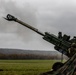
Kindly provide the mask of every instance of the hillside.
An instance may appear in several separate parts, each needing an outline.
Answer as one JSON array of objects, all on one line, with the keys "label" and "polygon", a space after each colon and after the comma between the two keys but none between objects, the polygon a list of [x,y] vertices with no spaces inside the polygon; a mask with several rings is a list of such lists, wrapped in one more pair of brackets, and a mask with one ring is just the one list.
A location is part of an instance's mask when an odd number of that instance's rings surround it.
[{"label": "hillside", "polygon": [[[16,49],[12,49],[0,48],[0,59],[61,59],[61,54],[59,52],[55,51],[47,51],[33,50],[28,50]],[[65,55],[64,58],[66,59]]]},{"label": "hillside", "polygon": [[16,49],[12,49],[0,48],[0,53],[3,54],[33,54],[46,55],[60,55],[60,53],[56,51],[47,51],[35,50],[28,50]]}]

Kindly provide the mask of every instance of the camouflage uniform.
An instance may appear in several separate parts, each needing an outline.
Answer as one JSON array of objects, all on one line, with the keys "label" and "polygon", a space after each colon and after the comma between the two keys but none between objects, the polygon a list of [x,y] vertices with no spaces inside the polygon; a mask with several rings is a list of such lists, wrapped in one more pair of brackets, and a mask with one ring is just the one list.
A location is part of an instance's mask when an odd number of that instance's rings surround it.
[{"label": "camouflage uniform", "polygon": [[65,62],[63,66],[56,71],[51,71],[41,74],[42,75],[76,75],[76,44],[74,42],[69,49],[69,54],[71,58],[66,62]]},{"label": "camouflage uniform", "polygon": [[71,47],[68,49],[69,53],[68,52],[69,57],[72,57],[76,52],[76,43],[72,43]]},{"label": "camouflage uniform", "polygon": [[76,72],[76,53],[75,53],[72,58],[69,59],[61,68],[54,72],[51,72],[51,71],[41,74],[42,75],[76,75],[75,70]]}]

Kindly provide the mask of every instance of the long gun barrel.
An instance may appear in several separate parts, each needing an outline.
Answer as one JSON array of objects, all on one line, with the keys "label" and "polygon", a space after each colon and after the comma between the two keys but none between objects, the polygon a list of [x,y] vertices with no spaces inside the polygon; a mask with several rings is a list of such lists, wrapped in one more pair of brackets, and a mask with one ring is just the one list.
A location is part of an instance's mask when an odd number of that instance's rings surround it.
[{"label": "long gun barrel", "polygon": [[26,27],[34,31],[43,36],[45,35],[37,29],[33,27],[28,24],[21,21],[13,16],[9,14],[8,13],[7,18],[4,18],[9,21],[13,21],[17,22]]},{"label": "long gun barrel", "polygon": [[69,48],[74,41],[76,42],[76,39],[73,39],[73,41],[68,40],[71,39],[69,38],[71,37],[66,35],[62,36],[60,31],[58,36],[53,35],[55,34],[50,34],[47,32],[46,31],[44,35],[42,32],[38,31],[39,30],[31,26],[26,23],[25,23],[20,20],[9,14],[8,14],[6,18],[3,18],[9,21],[13,21],[17,22],[22,25],[30,29],[43,36],[43,39],[53,44],[54,45],[56,46],[54,48],[61,53],[62,53],[67,56],[70,57],[72,57],[73,54],[70,56],[68,48]]}]

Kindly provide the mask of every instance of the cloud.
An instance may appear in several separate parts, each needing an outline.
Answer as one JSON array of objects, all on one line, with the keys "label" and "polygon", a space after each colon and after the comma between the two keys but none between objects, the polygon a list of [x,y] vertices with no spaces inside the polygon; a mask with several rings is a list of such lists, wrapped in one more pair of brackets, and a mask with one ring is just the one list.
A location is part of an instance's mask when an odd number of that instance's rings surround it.
[{"label": "cloud", "polygon": [[[58,32],[61,31],[63,32],[63,34],[71,35],[72,36],[76,35],[76,28],[75,30],[76,26],[76,9],[75,11],[76,7],[76,0],[25,0],[27,1],[23,0],[24,1],[20,0],[0,0],[0,18],[1,16],[0,21],[0,32],[2,33],[6,33],[4,34],[8,33],[15,34],[18,36],[15,40],[19,41],[20,39],[20,41],[23,46],[25,45],[28,47],[26,48],[37,49],[53,49],[53,46],[47,43],[42,40],[42,37],[38,36],[40,35],[33,34],[35,33],[22,26],[14,22],[10,22],[6,21],[3,19],[2,20],[2,16],[7,16],[5,15],[9,13],[15,16],[19,19],[31,25],[32,26],[36,27],[43,32],[47,32],[46,31],[51,33],[57,35]],[[21,38],[19,39],[17,40],[17,38]],[[14,43],[15,45],[15,42]]]},{"label": "cloud", "polygon": [[40,19],[39,17],[41,24],[43,24],[45,26],[44,31],[46,28],[47,31],[52,32],[56,34],[59,32],[57,31],[62,31],[64,33],[68,34],[72,36],[76,35],[75,33],[76,29],[75,31],[76,25],[75,27],[76,21],[75,22],[76,18],[76,9],[75,11],[76,7],[75,1],[76,2],[75,0],[70,1],[72,0],[63,0],[65,1],[61,0],[50,0],[50,2],[48,1],[45,3],[42,4],[44,5],[39,7],[41,7],[39,10]]},{"label": "cloud", "polygon": [[25,43],[23,43],[19,37],[15,34],[7,33],[8,34],[3,33],[1,34],[0,35],[0,48],[14,48],[15,50],[15,48],[19,49],[23,49],[26,48]]},{"label": "cloud", "polygon": [[6,22],[6,21],[2,19],[2,15],[3,17],[6,16],[8,14],[14,15],[14,16],[23,21],[33,26],[36,26],[36,19],[35,10],[31,7],[29,3],[25,2],[25,5],[23,6],[18,5],[16,2],[17,1],[7,0],[9,1],[1,0],[0,5],[1,10],[0,11],[1,14],[0,15],[1,16],[0,21],[1,25],[0,26],[0,32],[7,33],[15,33],[20,36],[25,40],[27,39],[29,42],[29,37],[33,38],[32,37],[31,33],[32,35],[32,32],[31,31],[24,27],[14,22]]}]

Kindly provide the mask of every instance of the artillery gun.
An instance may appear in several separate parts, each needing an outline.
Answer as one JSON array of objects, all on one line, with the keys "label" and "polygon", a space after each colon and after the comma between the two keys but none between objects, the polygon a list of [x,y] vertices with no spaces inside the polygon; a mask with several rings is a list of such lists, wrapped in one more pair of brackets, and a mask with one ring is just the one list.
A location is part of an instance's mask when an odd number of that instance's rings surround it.
[{"label": "artillery gun", "polygon": [[42,36],[44,40],[48,41],[48,42],[53,44],[54,45],[54,49],[60,52],[61,53],[62,53],[67,56],[70,57],[74,56],[70,54],[68,50],[71,46],[72,43],[76,43],[76,37],[75,36],[71,39],[69,38],[71,37],[65,34],[62,36],[62,32],[59,32],[58,35],[59,36],[57,36],[53,34],[51,34],[47,32],[43,33],[41,32],[37,29],[33,27],[28,24],[23,22],[20,20],[9,14],[8,14],[6,18],[5,19],[9,21],[14,21],[30,29],[34,31]]},{"label": "artillery gun", "polygon": [[[69,48],[71,47],[72,43],[76,43],[76,37],[75,36],[71,39],[69,38],[71,37],[65,34],[63,36],[61,31],[60,33],[59,31],[58,35],[59,36],[57,36],[53,34],[51,34],[47,32],[43,33],[41,32],[37,29],[33,27],[28,24],[23,22],[20,20],[9,14],[5,17],[7,18],[3,18],[9,21],[14,21],[30,29],[34,31],[43,37],[43,39],[54,45],[54,49],[65,55],[70,58],[75,54],[73,53],[75,52],[76,52],[75,50],[74,52],[73,51],[71,52],[69,52]],[[56,65],[60,65],[58,64],[63,65],[60,63],[52,65],[56,67],[58,66]]]}]

